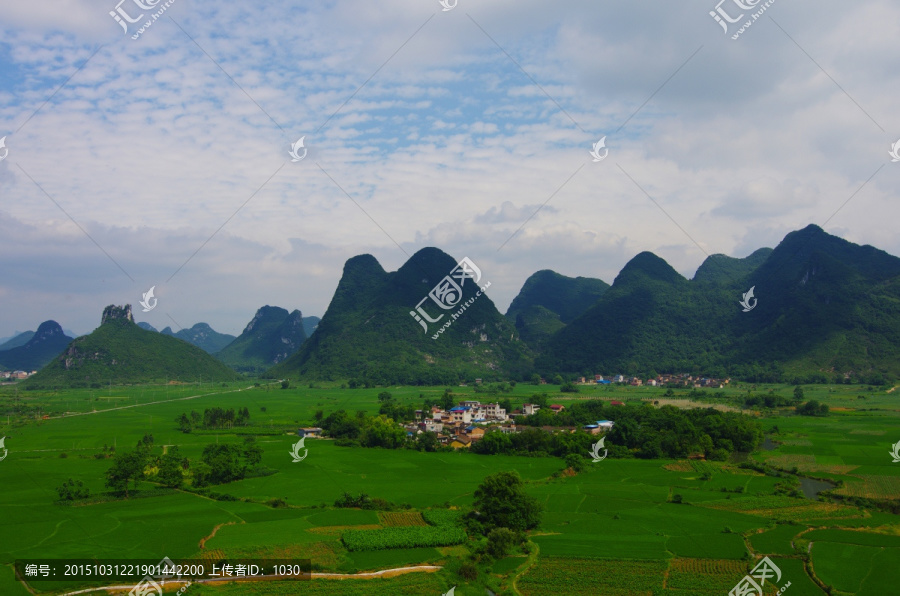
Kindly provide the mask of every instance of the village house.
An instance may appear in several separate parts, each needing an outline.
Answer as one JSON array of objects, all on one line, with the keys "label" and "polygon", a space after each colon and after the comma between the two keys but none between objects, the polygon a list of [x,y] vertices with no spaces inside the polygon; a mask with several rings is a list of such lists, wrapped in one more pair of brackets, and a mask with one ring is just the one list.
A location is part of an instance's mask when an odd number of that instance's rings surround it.
[{"label": "village house", "polygon": [[309,427],[307,428],[300,428],[297,432],[298,436],[303,437],[307,437],[320,438],[324,429],[316,427]]},{"label": "village house", "polygon": [[470,448],[472,441],[469,437],[464,436],[460,436],[455,438],[449,443],[452,448],[456,449],[465,448]]},{"label": "village house", "polygon": [[471,411],[471,407],[465,406],[457,406],[450,409],[450,420],[454,423],[462,423],[469,424],[472,420]]},{"label": "village house", "polygon": [[564,406],[557,404],[552,404],[547,407],[555,413],[558,413],[564,410]]},{"label": "village house", "polygon": [[485,431],[483,427],[471,425],[465,428],[465,436],[469,437],[472,441],[476,441],[481,439],[484,437]]},{"label": "village house", "polygon": [[536,413],[536,412],[540,410],[540,405],[527,403],[523,405],[523,415],[532,415]]}]

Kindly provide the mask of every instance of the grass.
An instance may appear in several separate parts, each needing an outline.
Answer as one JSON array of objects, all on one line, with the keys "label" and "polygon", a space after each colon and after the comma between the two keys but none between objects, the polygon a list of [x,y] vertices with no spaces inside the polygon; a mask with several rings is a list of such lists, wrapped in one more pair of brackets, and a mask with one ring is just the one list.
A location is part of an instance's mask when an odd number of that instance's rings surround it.
[{"label": "grass", "polygon": [[[608,459],[573,477],[548,478],[563,467],[559,459],[336,447],[330,440],[307,440],[308,458],[295,465],[288,454],[300,426],[314,425],[316,410],[377,411],[380,388],[351,390],[338,387],[276,389],[245,382],[226,385],[166,384],[57,392],[24,392],[0,388],[0,414],[10,411],[10,424],[0,417],[9,455],[0,465],[3,551],[0,555],[0,581],[5,582],[11,560],[27,557],[186,558],[205,554],[308,558],[321,570],[352,572],[426,563],[453,564],[463,553],[464,546],[348,552],[339,539],[347,529],[420,527],[424,520],[451,518],[472,505],[474,489],[488,473],[516,469],[526,481],[526,490],[546,506],[542,524],[531,538],[541,549],[536,562],[517,582],[522,594],[571,593],[699,595],[727,593],[745,572],[743,533],[757,553],[791,556],[790,537],[812,526],[829,528],[805,533],[801,542],[813,541],[812,565],[823,581],[846,593],[886,594],[900,583],[900,527],[895,516],[854,507],[772,495],[779,480],[720,463]],[[753,459],[795,464],[815,475],[845,481],[845,489],[866,496],[896,496],[900,465],[891,465],[887,450],[900,436],[898,397],[849,386],[806,388],[807,396],[846,409],[822,419],[773,414],[762,419],[778,449],[752,455]],[[217,501],[186,493],[71,507],[55,506],[56,487],[71,476],[98,493],[111,460],[94,458],[107,445],[129,450],[146,432],[154,435],[156,454],[166,445],[178,445],[184,455],[195,459],[209,442],[242,442],[242,433],[255,434],[263,451],[263,464],[278,471],[274,474],[212,488],[247,501]],[[306,594],[440,594],[457,584],[456,595],[485,592],[448,571],[373,580],[317,580],[298,587]],[[592,388],[576,395],[555,393],[557,387],[519,384],[509,395],[475,394],[471,388],[453,388],[457,399],[491,400],[509,396],[517,406],[535,392],[550,391],[553,404],[593,398],[619,399],[632,407],[663,392],[652,388]],[[250,428],[182,434],[173,420],[182,413],[212,407],[249,407]],[[342,492],[361,493],[412,506],[409,511],[381,512],[331,507]],[[822,594],[803,569],[802,559],[778,558],[792,595]],[[289,594],[297,585],[276,583],[192,588],[199,594]],[[445,388],[387,388],[400,403],[421,404],[421,396],[439,397]],[[495,577],[512,573],[525,559],[508,557],[489,564]],[[749,386],[727,388],[722,398],[708,394],[703,403],[726,404]],[[271,499],[284,499],[288,507],[273,509],[264,504]],[[771,527],[773,520],[795,520],[800,524]],[[683,495],[684,505],[668,502],[674,493]],[[201,552],[198,544],[218,527]],[[770,386],[788,396],[792,387]],[[98,413],[61,417],[64,412],[93,412]],[[859,570],[847,574],[848,560]],[[446,502],[460,510],[439,509]]]}]

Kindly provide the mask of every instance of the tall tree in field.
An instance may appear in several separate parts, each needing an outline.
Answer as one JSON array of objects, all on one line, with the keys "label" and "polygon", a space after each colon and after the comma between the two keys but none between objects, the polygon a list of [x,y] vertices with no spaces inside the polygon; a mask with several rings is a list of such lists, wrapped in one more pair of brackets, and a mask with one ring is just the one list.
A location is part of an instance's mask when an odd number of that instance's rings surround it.
[{"label": "tall tree in field", "polygon": [[177,446],[172,446],[161,458],[157,475],[158,479],[164,486],[172,488],[180,488],[183,482],[182,461],[183,459]]},{"label": "tall tree in field", "polygon": [[142,449],[137,449],[133,451],[119,454],[115,458],[112,466],[107,472],[106,486],[117,492],[124,492],[126,498],[128,498],[128,485],[129,481],[133,481],[136,490],[138,480],[143,476],[143,471],[146,464],[147,452]]},{"label": "tall tree in field", "polygon": [[503,471],[486,477],[474,493],[474,508],[479,514],[478,519],[487,531],[500,527],[508,528],[515,531],[531,530],[540,524],[542,507],[539,501],[525,492],[522,480],[517,471]]}]

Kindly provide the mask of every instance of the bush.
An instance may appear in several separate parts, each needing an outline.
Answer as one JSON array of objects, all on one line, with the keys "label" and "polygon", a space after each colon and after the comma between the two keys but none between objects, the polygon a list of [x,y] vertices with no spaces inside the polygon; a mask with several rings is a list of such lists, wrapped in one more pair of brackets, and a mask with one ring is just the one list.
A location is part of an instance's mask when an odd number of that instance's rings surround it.
[{"label": "bush", "polygon": [[585,467],[585,459],[581,456],[577,454],[571,453],[566,455],[564,459],[566,467],[570,468],[576,472],[582,472]]},{"label": "bush", "polygon": [[487,544],[485,549],[486,553],[496,559],[498,559],[508,554],[518,541],[515,533],[506,528],[495,528],[488,533]]},{"label": "bush", "polygon": [[477,568],[474,563],[468,562],[460,566],[459,570],[459,574],[464,580],[468,581],[472,581],[476,580],[478,576],[478,572]]}]

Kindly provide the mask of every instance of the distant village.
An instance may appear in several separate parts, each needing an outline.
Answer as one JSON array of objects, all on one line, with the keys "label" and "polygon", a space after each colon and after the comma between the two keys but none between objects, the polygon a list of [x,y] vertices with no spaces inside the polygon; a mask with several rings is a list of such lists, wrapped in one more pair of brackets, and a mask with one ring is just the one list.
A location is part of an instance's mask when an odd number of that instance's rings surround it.
[{"label": "distant village", "polygon": [[[415,410],[415,422],[402,425],[409,437],[425,432],[432,432],[436,434],[440,443],[455,449],[468,448],[474,443],[482,439],[486,433],[495,430],[508,434],[520,432],[515,422],[519,417],[533,415],[541,409],[539,404],[525,403],[521,408],[508,412],[498,403],[482,403],[476,400],[466,400],[447,410],[435,405],[429,410]],[[731,379],[719,379],[680,374],[676,375],[660,375],[655,378],[647,379],[614,375],[608,380],[601,375],[595,375],[592,382],[583,377],[578,378],[576,383],[582,385],[610,385],[614,383],[635,386],[673,386],[699,388],[724,388]],[[585,425],[581,429],[593,435],[607,432],[612,429],[615,423],[609,420],[598,420],[594,423]],[[316,427],[298,429],[301,436],[321,437],[323,429]],[[547,427],[540,428],[548,432],[576,432],[576,427]],[[562,412],[565,408],[562,404],[550,404],[546,407],[554,413]],[[625,406],[623,401],[611,400],[610,406]],[[475,385],[481,385],[481,379],[475,379]],[[539,384],[547,384],[546,380],[542,378]]]},{"label": "distant village", "polygon": [[28,372],[26,371],[18,370],[16,371],[0,371],[0,379],[9,381],[26,379],[34,374],[38,371],[32,371]]}]

